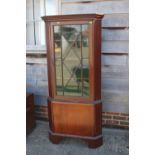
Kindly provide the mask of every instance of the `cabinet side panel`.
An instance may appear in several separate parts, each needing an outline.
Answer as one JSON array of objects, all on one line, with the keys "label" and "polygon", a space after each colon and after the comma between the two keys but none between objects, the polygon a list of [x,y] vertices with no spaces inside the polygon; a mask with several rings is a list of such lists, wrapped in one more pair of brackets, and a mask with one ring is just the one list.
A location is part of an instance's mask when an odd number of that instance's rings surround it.
[{"label": "cabinet side panel", "polygon": [[101,99],[101,20],[96,20],[94,24],[94,31],[95,29],[94,34],[94,85],[95,83],[94,88],[95,88],[94,95],[94,99],[97,100]]},{"label": "cabinet side panel", "polygon": [[95,114],[94,113],[95,118],[94,131],[94,136],[96,136],[102,134],[102,103],[98,104],[97,103],[94,107],[94,112]]},{"label": "cabinet side panel", "polygon": [[53,126],[54,128],[53,123],[52,117],[53,119],[52,114],[52,104],[49,100],[48,103],[48,114],[49,124],[50,130],[54,131],[54,130]]},{"label": "cabinet side panel", "polygon": [[52,87],[52,73],[51,75],[52,71],[51,73],[52,70],[51,53],[52,55],[51,50],[51,46],[50,39],[51,41],[50,37],[51,39],[50,33],[51,35],[50,31],[51,33],[50,28],[50,23],[48,22],[45,23],[46,29],[46,39],[47,53],[47,62],[48,76],[48,81],[49,95],[50,96],[52,97],[53,96]]}]

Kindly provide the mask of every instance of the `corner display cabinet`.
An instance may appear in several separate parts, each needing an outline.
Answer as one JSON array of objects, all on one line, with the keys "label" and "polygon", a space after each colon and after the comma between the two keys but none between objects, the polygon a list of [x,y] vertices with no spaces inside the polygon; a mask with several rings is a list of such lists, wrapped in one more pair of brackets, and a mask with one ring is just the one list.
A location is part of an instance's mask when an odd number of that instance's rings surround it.
[{"label": "corner display cabinet", "polygon": [[50,128],[49,135],[50,140],[55,144],[58,144],[63,137],[76,137],[84,140],[88,143],[88,147],[95,148],[103,144],[102,135],[102,124],[101,117],[102,113],[101,90],[101,20],[103,17],[103,15],[95,14],[81,14],[79,15],[69,15],[47,16],[41,17],[45,21],[46,31],[47,59],[48,65],[48,81],[49,91],[48,106],[49,124]]}]

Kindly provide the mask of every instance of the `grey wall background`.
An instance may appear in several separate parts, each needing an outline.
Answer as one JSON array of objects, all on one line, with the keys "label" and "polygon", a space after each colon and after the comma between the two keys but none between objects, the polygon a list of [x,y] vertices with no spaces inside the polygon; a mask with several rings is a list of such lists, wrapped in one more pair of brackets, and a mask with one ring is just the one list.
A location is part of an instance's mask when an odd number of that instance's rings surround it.
[{"label": "grey wall background", "polygon": [[[60,0],[57,6],[58,14],[70,14],[93,13],[97,13],[106,14],[102,22],[102,52],[101,50],[102,56],[102,91],[103,111],[112,112],[119,112],[128,113],[129,105],[129,80],[128,71],[129,71],[128,67],[129,39],[129,19],[128,15],[129,11],[128,0]],[[27,54],[26,62],[27,62],[26,68],[27,74],[26,81],[27,91],[35,93],[35,104],[40,105],[47,105],[48,88],[47,77],[47,64],[46,57],[42,58],[41,57],[35,58],[37,57],[32,57]],[[46,50],[32,51],[29,50],[28,53],[42,53],[42,54],[46,52]]]}]

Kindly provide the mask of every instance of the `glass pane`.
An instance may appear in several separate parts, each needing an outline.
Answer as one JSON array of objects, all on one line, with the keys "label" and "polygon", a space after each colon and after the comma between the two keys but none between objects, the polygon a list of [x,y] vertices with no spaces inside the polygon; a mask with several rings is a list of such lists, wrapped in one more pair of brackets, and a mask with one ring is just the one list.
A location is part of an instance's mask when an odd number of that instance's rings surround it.
[{"label": "glass pane", "polygon": [[30,23],[26,24],[26,45],[34,45],[34,24],[33,23]]},{"label": "glass pane", "polygon": [[33,21],[33,5],[32,0],[26,0],[26,20],[27,22],[32,21]]},{"label": "glass pane", "polygon": [[57,74],[56,79],[56,83],[57,95],[63,95],[63,90],[62,77],[62,69],[61,64],[62,66],[61,61],[62,60],[59,60],[55,62],[56,72],[56,76]]},{"label": "glass pane", "polygon": [[88,58],[88,25],[82,25],[82,53],[83,51],[82,55],[83,53],[83,58]]},{"label": "glass pane", "polygon": [[84,96],[88,96],[89,94],[89,60],[87,59],[83,59],[83,65],[82,69],[83,79],[83,94]]},{"label": "glass pane", "polygon": [[35,31],[36,45],[45,45],[45,25],[43,21],[41,22],[35,22]]},{"label": "glass pane", "polygon": [[[83,97],[89,96],[89,73],[88,52],[88,25],[64,25],[60,26],[54,26],[54,36],[55,54],[55,58],[56,64],[57,64],[58,60],[60,62],[62,66],[58,68],[57,65],[56,65],[56,77],[57,83],[56,81],[57,95],[58,95],[62,94],[66,96],[85,96]],[[57,85],[62,84],[62,87]]]},{"label": "glass pane", "polygon": [[69,60],[71,61],[65,61],[63,64],[63,72],[64,78],[63,76],[64,80],[64,95],[69,96],[79,96],[83,95],[81,93],[81,89],[80,85],[81,87],[80,78],[82,77],[78,77],[81,75],[76,74],[79,72],[80,68],[80,66],[79,61],[75,60],[77,61],[73,60]]},{"label": "glass pane", "polygon": [[61,27],[59,26],[54,26],[54,42],[55,52],[55,56],[56,60],[59,59],[61,59]]},{"label": "glass pane", "polygon": [[35,20],[41,20],[41,16],[44,16],[45,15],[45,11],[44,0],[34,0],[34,14]]},{"label": "glass pane", "polygon": [[81,84],[76,82],[74,79],[70,79],[69,84],[64,87],[64,95],[67,96],[81,96]]},{"label": "glass pane", "polygon": [[63,61],[64,61],[63,65],[64,71],[63,69],[64,79],[64,95],[69,96],[81,96],[80,84],[79,77],[76,76],[76,73],[79,69],[80,71],[81,57],[81,51],[80,40],[81,35],[80,31],[81,27],[80,25],[63,25],[61,29],[62,31],[61,39],[62,41],[62,53]]}]

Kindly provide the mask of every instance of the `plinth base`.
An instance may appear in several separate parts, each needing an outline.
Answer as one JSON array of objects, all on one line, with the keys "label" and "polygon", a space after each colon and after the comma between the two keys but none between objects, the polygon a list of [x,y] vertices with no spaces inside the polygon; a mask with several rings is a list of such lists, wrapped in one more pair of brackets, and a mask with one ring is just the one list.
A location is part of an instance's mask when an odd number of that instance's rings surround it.
[{"label": "plinth base", "polygon": [[66,135],[67,136],[63,135],[59,134],[61,135],[58,134],[57,135],[55,134],[51,134],[53,133],[49,132],[49,137],[50,141],[54,144],[59,144],[62,139],[66,137],[70,137],[79,138],[82,140],[83,140],[87,143],[89,148],[95,148],[100,147],[103,143],[103,137],[102,136],[92,137],[84,137],[84,138],[80,136]]}]

